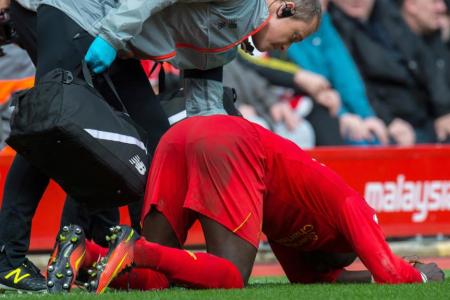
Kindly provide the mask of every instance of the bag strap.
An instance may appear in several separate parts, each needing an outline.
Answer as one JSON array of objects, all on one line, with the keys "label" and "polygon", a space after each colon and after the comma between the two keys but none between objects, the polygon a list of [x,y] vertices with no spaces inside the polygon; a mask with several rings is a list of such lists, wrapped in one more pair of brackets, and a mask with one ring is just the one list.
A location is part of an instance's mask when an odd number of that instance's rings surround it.
[{"label": "bag strap", "polygon": [[[115,87],[109,75],[105,72],[103,72],[102,75],[107,84],[112,91],[122,111],[128,115],[128,112]],[[95,88],[93,82],[93,78],[90,70],[84,58],[81,62],[81,72],[87,84],[93,88]]]},{"label": "bag strap", "polygon": [[89,86],[93,88],[94,88],[93,79],[92,75],[87,64],[84,59],[81,62],[81,69],[78,69],[78,74],[82,74],[84,79]]},{"label": "bag strap", "polygon": [[122,109],[122,112],[128,114],[128,112],[116,89],[115,88],[113,83],[109,75],[110,74],[104,73],[102,75],[108,85],[114,94],[118,103],[119,103]]}]

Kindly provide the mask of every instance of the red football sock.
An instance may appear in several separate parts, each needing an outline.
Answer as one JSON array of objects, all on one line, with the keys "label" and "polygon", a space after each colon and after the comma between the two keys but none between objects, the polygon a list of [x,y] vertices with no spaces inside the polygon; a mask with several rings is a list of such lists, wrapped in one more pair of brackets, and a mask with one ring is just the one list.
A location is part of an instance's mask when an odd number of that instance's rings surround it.
[{"label": "red football sock", "polygon": [[144,268],[150,268],[165,274],[171,282],[178,283],[195,288],[242,288],[244,285],[242,277],[236,266],[228,260],[206,253],[192,253],[188,251],[169,247],[162,246],[158,244],[149,242],[142,238],[136,242],[135,247],[134,258],[136,266]]},{"label": "red football sock", "polygon": [[81,267],[83,268],[87,268],[92,266],[94,262],[96,262],[99,258],[100,257],[106,256],[108,252],[108,248],[104,248],[91,241],[87,240],[86,241],[86,252],[85,257],[83,263]]},{"label": "red football sock", "polygon": [[164,289],[169,287],[169,282],[166,276],[159,272],[152,270],[148,268],[133,268],[130,272],[126,272],[122,274],[116,278],[111,282],[110,287],[117,289],[126,290],[130,289],[141,290],[145,291],[146,290]]}]

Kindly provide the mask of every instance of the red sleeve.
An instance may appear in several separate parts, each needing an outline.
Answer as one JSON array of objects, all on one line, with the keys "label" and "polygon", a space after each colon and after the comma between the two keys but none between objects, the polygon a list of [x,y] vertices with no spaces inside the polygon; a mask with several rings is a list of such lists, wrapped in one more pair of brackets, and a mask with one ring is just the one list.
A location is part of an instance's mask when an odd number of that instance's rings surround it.
[{"label": "red sleeve", "polygon": [[372,274],[376,283],[414,283],[423,282],[420,272],[419,272],[403,259],[394,255],[386,241],[378,222],[374,210],[369,207],[363,198],[359,197],[349,197],[342,206],[338,218],[338,225],[341,232],[347,239],[360,259]]}]

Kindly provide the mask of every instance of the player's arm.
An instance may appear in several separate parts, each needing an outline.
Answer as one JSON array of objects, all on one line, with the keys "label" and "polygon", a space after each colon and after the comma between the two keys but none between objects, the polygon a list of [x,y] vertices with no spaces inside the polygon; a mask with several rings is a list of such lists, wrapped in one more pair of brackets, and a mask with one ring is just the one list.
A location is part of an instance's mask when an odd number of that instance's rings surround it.
[{"label": "player's arm", "polygon": [[[374,282],[372,275],[369,271],[354,271],[342,270],[342,272],[338,275],[336,279],[336,283],[367,283]],[[420,262],[414,263],[414,268],[426,275],[428,281],[442,281],[444,277],[443,271],[434,263],[429,264],[425,264]]]},{"label": "player's arm", "polygon": [[[374,282],[372,275],[369,271],[365,270],[366,271],[353,271],[343,270],[336,279],[336,283],[367,283]],[[442,281],[444,274],[442,270],[434,263],[429,264],[425,264],[418,262],[414,264],[414,268],[415,268],[421,272],[426,275],[427,279],[431,281]]]},{"label": "player's arm", "polygon": [[[374,278],[370,272],[366,270],[362,271],[351,271],[343,269],[336,277],[335,283],[367,283],[374,282]],[[416,259],[412,260],[405,258],[412,266],[420,272],[426,275],[427,280],[434,281],[442,281],[444,276],[443,272],[435,263],[425,264],[421,262]]]},{"label": "player's arm", "polygon": [[353,247],[355,252],[373,276],[375,282],[380,283],[414,283],[427,282],[428,280],[439,281],[444,281],[444,273],[434,264],[418,264],[413,266],[405,260],[393,254],[386,241],[377,220],[375,213],[360,196],[356,195],[352,197],[348,197],[342,206],[338,215],[338,226],[343,234]]}]

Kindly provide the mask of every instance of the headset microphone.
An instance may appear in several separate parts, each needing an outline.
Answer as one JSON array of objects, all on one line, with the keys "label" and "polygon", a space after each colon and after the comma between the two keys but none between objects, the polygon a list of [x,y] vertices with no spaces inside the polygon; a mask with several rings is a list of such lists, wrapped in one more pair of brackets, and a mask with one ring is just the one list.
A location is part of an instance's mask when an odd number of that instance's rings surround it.
[{"label": "headset microphone", "polygon": [[296,7],[289,6],[284,0],[283,3],[279,10],[277,14],[279,18],[285,18],[294,16],[296,11],[295,8]]}]

